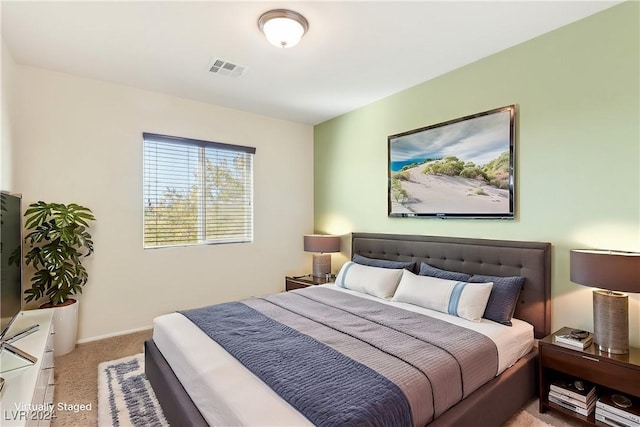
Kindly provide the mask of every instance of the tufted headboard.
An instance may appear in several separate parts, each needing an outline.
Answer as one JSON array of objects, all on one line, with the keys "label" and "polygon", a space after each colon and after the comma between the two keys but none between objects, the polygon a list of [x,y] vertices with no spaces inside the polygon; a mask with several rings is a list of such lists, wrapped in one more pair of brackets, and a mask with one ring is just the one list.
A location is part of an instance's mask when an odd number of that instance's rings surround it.
[{"label": "tufted headboard", "polygon": [[514,316],[533,325],[535,337],[540,338],[549,335],[551,331],[550,317],[551,243],[513,241],[408,235],[365,233],[352,233],[352,255],[357,254],[372,258],[405,261],[417,261],[418,269],[421,261],[442,269],[467,273],[500,276],[522,276],[526,278]]}]

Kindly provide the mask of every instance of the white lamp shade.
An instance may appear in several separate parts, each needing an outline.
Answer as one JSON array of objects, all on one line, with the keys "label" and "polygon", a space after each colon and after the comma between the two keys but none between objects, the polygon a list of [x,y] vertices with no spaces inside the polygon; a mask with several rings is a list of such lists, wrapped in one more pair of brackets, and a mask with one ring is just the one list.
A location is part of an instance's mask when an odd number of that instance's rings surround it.
[{"label": "white lamp shade", "polygon": [[298,44],[304,32],[303,27],[297,22],[288,18],[275,18],[265,23],[263,30],[269,42],[277,47],[290,48]]},{"label": "white lamp shade", "polygon": [[309,28],[308,22],[303,16],[296,12],[285,9],[276,9],[264,13],[258,20],[258,26],[265,35],[270,43],[279,48],[290,48],[296,45]]}]

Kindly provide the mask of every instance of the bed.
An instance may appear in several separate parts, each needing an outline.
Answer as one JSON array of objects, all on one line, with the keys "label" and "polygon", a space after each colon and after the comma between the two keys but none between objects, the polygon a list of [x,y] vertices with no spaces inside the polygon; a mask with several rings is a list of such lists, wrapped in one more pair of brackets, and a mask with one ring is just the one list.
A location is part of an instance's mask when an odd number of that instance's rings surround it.
[{"label": "bed", "polygon": [[[175,425],[250,424],[307,425],[311,423],[238,362],[234,365],[217,365],[221,359],[235,359],[215,341],[209,340],[207,344],[195,338],[203,332],[182,314],[172,314],[157,319],[154,323],[154,338],[145,343],[145,372],[170,423]],[[550,244],[546,243],[368,233],[352,233],[352,254],[379,260],[425,263],[440,269],[472,275],[505,276],[521,276],[525,278],[515,309],[513,331],[528,324],[535,339],[550,334]],[[467,392],[461,392],[462,400],[441,411],[436,404],[426,405],[433,414],[426,415],[426,424],[435,426],[462,425],[500,426],[535,393],[537,352],[528,348],[525,355],[517,354],[514,361],[503,362],[502,352],[496,356],[497,365],[513,365],[496,367],[501,373]],[[335,310],[341,311],[362,305],[364,312],[372,312],[366,298],[350,299],[351,289],[331,289],[329,284],[327,289],[314,289],[312,295],[305,294],[305,290],[290,292],[278,297],[278,304],[292,304],[293,308],[312,299],[324,299],[326,294],[339,294],[344,306]],[[319,370],[325,365],[310,353],[295,360]],[[506,328],[484,321],[489,329]],[[354,344],[350,341],[342,344],[345,348],[353,348]],[[334,369],[340,373],[338,363]],[[317,333],[313,326],[310,333]],[[185,387],[178,378],[184,379]],[[415,417],[416,408],[411,407]],[[332,336],[329,341],[336,342]]]}]

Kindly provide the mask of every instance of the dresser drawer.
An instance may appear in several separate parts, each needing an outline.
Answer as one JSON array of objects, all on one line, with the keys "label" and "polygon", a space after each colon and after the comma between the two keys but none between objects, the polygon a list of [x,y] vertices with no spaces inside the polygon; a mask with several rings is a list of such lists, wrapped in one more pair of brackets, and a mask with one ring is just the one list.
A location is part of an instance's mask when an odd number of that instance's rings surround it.
[{"label": "dresser drawer", "polygon": [[50,369],[54,368],[54,350],[48,350],[44,353],[42,361],[42,369]]}]

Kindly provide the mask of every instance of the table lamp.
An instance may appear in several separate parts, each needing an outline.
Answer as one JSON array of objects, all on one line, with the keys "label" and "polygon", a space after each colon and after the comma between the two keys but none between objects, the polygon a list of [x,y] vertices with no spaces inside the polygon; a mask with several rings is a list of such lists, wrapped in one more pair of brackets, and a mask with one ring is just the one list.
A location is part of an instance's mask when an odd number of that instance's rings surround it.
[{"label": "table lamp", "polygon": [[640,292],[640,253],[615,251],[578,249],[570,251],[570,280],[580,285],[601,288],[593,291],[594,343],[599,346],[599,350],[614,354],[627,354],[629,350],[629,329],[628,296],[621,292]]},{"label": "table lamp", "polygon": [[309,252],[314,252],[313,257],[313,277],[326,277],[326,274],[331,274],[331,252],[340,252],[340,236],[328,235],[323,235],[313,234],[313,235],[304,235],[304,251]]}]

